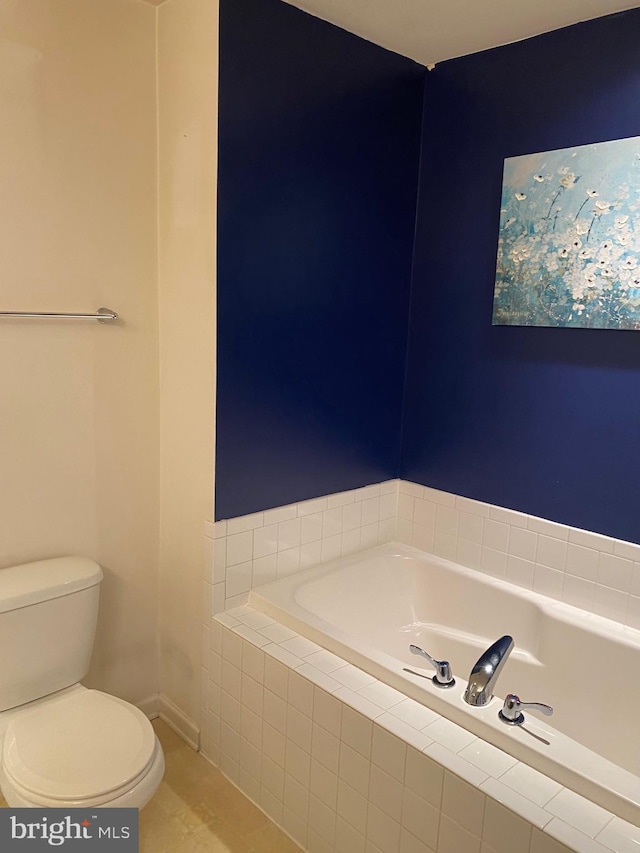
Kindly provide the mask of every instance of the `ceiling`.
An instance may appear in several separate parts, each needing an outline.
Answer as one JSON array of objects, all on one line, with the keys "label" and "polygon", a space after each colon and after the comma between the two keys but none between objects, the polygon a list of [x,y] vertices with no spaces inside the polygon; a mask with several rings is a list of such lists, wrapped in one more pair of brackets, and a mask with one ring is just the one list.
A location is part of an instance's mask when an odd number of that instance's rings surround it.
[{"label": "ceiling", "polygon": [[292,5],[388,49],[427,65],[522,39],[565,26],[638,6],[638,0],[535,0],[527,2],[520,0],[284,0]]},{"label": "ceiling", "polygon": [[[378,45],[427,65],[513,42],[579,22],[638,7],[638,0],[531,0],[526,3],[521,0],[283,0],[291,5],[342,28]],[[158,7],[167,0],[144,0],[150,4]]]}]

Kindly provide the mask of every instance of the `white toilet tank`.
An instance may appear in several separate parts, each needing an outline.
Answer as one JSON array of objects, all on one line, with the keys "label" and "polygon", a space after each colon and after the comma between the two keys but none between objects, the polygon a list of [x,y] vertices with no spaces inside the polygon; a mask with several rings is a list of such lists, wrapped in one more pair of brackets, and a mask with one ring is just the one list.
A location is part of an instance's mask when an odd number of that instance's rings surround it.
[{"label": "white toilet tank", "polygon": [[98,613],[99,585],[103,576],[101,568],[92,560],[80,557],[65,557],[31,563],[0,570],[0,712],[29,702],[79,682],[87,673],[91,656]]}]

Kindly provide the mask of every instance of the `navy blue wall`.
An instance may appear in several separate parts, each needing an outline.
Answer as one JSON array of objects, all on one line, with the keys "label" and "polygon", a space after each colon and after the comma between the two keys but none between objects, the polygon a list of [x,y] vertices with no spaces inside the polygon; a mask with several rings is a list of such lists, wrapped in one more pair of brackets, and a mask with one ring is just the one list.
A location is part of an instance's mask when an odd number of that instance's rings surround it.
[{"label": "navy blue wall", "polygon": [[637,541],[640,533],[640,333],[602,330],[491,327],[491,318],[503,161],[505,157],[631,136],[640,135],[640,10],[583,24],[498,49],[444,63],[427,75],[419,203],[416,233],[401,475],[407,479],[578,526]]},{"label": "navy blue wall", "polygon": [[276,0],[221,0],[220,51],[218,246],[218,370],[216,518],[225,518],[395,477],[399,466],[401,412],[424,73],[423,68]]}]

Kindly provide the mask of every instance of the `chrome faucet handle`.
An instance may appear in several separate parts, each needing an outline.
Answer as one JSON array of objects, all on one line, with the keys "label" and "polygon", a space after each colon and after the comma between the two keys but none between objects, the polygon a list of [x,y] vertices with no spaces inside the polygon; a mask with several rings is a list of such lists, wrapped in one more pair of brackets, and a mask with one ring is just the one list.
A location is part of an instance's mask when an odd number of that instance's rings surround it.
[{"label": "chrome faucet handle", "polygon": [[508,694],[505,699],[503,707],[498,713],[499,718],[506,724],[516,726],[522,725],[525,721],[525,716],[522,712],[522,709],[532,709],[550,717],[553,713],[553,707],[542,703],[530,703],[522,702],[516,694]]},{"label": "chrome faucet handle", "polygon": [[436,671],[432,679],[433,683],[440,688],[452,688],[455,684],[455,680],[452,673],[449,661],[437,661],[422,648],[414,644],[410,644],[409,648],[412,654],[420,655],[425,658]]}]

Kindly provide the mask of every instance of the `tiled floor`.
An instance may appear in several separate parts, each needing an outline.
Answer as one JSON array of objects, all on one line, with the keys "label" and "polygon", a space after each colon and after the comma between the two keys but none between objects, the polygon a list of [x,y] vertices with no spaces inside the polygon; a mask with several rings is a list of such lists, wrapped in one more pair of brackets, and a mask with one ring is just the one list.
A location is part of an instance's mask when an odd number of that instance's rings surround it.
[{"label": "tiled floor", "polygon": [[[140,853],[300,853],[300,848],[283,833],[215,768],[189,747],[162,722],[156,719],[153,724],[164,750],[166,762],[165,776],[155,796],[140,814]],[[7,805],[0,796],[0,806]]]}]

